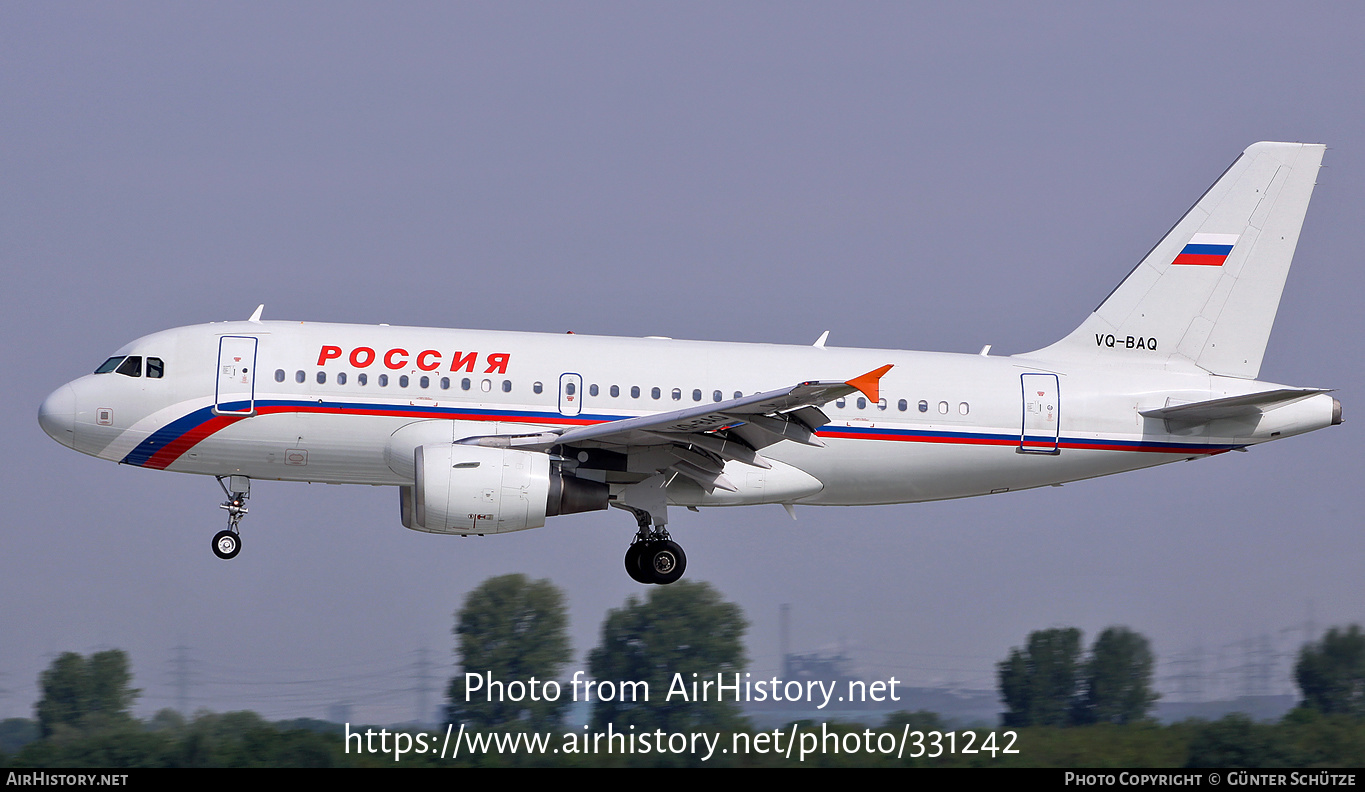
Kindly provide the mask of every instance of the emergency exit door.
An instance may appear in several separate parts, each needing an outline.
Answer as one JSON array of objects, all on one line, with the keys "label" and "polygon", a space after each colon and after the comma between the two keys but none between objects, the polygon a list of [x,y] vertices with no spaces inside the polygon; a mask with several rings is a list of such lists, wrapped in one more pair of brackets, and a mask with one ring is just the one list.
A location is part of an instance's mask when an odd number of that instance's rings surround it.
[{"label": "emergency exit door", "polygon": [[558,406],[561,414],[567,416],[576,416],[580,414],[582,401],[582,376],[575,373],[563,373],[560,378],[560,382]]}]

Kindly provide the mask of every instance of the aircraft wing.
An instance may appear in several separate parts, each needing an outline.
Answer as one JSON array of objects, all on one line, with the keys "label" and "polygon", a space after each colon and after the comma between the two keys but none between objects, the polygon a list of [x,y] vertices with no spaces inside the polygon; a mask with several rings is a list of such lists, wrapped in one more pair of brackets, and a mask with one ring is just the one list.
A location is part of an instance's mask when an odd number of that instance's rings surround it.
[{"label": "aircraft wing", "polygon": [[858,391],[874,402],[879,400],[879,379],[893,366],[889,364],[847,381],[806,381],[790,387],[674,411],[531,435],[470,437],[459,442],[468,444],[501,445],[529,450],[545,450],[565,446],[614,449],[618,450],[655,448],[669,455],[665,468],[693,480],[709,491],[718,488],[736,491],[720,472],[727,461],[734,460],[763,468],[771,467],[757,451],[784,440],[820,447],[824,445],[814,432],[830,420],[820,406]]}]

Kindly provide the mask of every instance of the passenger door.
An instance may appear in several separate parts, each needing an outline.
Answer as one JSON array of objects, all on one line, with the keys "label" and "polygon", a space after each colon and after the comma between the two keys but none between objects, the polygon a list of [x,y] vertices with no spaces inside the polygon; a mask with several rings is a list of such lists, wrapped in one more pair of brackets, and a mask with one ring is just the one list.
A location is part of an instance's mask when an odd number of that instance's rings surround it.
[{"label": "passenger door", "polygon": [[224,336],[220,338],[217,369],[214,413],[221,415],[251,416],[255,414],[254,397],[255,362],[258,339],[254,337]]},{"label": "passenger door", "polygon": [[1020,451],[1026,453],[1059,454],[1059,408],[1058,377],[1054,374],[1025,373],[1021,375],[1023,408]]}]

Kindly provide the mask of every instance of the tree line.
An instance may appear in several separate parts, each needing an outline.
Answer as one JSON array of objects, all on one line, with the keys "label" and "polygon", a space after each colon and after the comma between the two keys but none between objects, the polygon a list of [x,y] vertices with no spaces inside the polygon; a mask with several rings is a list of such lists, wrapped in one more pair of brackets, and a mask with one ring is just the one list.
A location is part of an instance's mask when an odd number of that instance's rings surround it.
[{"label": "tree line", "polygon": [[[911,765],[1144,766],[1213,766],[1230,767],[1365,764],[1365,635],[1353,625],[1329,630],[1320,640],[1304,645],[1294,668],[1302,703],[1279,724],[1258,724],[1243,716],[1158,726],[1149,716],[1157,697],[1152,684],[1154,658],[1147,638],[1122,626],[1105,629],[1086,650],[1078,628],[1035,631],[996,666],[1005,728],[1016,731],[1026,753],[1012,757],[889,758],[882,756],[820,756],[805,766]],[[270,724],[253,713],[199,713],[190,719],[166,709],[144,723],[130,713],[138,697],[126,653],[116,650],[91,654],[63,653],[40,676],[35,718],[0,721],[0,766],[393,766],[393,758],[346,752],[339,725],[306,720]],[[574,696],[565,688],[558,697],[486,694],[490,681],[569,685],[564,673],[572,658],[563,593],[549,581],[509,575],[489,579],[468,594],[455,619],[457,666],[448,688],[447,721],[477,731],[560,731]],[[666,691],[674,674],[743,673],[747,663],[742,642],[748,624],[741,609],[706,583],[684,581],[631,598],[605,616],[597,645],[589,652],[583,679],[648,682],[651,691]],[[647,702],[614,695],[593,697],[590,728],[664,732],[753,732],[735,702],[668,702],[654,693]],[[462,758],[459,764],[654,764],[663,757],[487,756]],[[878,730],[945,730],[938,715],[925,712],[891,714]],[[774,756],[728,756],[713,765],[778,766],[786,761]],[[402,765],[442,764],[430,756],[408,755]],[[829,729],[854,732],[866,726],[835,723]]]},{"label": "tree line", "polygon": [[[1159,697],[1153,687],[1154,657],[1147,638],[1124,627],[1109,627],[1101,633],[1087,654],[1082,651],[1082,632],[1075,628],[1056,628],[1030,633],[1026,646],[1014,648],[997,667],[1000,694],[1006,709],[1001,722],[1006,726],[1074,726],[1105,723],[1126,725],[1144,720]],[[1293,674],[1303,696],[1299,708],[1325,714],[1365,718],[1365,636],[1358,625],[1329,629],[1321,639],[1302,646]]]}]

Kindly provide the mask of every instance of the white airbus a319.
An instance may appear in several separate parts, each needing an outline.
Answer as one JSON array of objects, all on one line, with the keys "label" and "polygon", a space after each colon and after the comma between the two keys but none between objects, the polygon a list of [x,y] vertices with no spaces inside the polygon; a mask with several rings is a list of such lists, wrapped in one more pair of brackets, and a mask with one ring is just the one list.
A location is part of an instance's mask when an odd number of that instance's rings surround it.
[{"label": "white airbus a319", "polygon": [[214,553],[230,559],[240,550],[239,526],[253,479],[397,486],[404,527],[436,534],[493,534],[542,527],[548,517],[617,507],[633,514],[638,527],[624,559],[628,574],[639,583],[670,583],[682,577],[687,557],[667,533],[668,508],[774,504],[852,505],[918,502],[1028,489],[1217,454],[1341,423],[1341,404],[1324,390],[1256,380],[1324,150],[1322,145],[1264,142],[1251,145],[1073,333],[1043,350],[1007,356],[860,349],[794,346],[268,321],[259,318],[166,330],[126,344],[92,373],[60,387],[45,400],[38,416],[45,433],[74,450],[121,464],[215,476],[227,496],[228,528],[213,538]]}]

